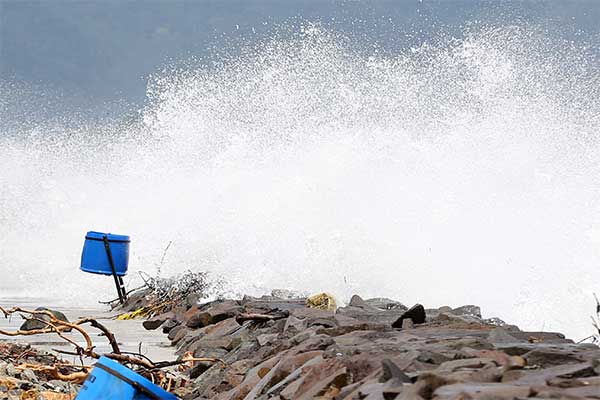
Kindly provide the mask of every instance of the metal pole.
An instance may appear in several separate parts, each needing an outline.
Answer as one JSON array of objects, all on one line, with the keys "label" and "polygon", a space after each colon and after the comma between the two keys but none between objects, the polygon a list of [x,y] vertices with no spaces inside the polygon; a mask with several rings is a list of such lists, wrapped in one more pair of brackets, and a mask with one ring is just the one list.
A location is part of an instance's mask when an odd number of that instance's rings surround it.
[{"label": "metal pole", "polygon": [[123,289],[119,282],[119,278],[117,275],[116,270],[113,259],[109,241],[107,235],[103,235],[103,240],[105,248],[111,269],[112,273],[115,283],[120,303],[123,304],[125,300],[125,296],[122,292]]}]

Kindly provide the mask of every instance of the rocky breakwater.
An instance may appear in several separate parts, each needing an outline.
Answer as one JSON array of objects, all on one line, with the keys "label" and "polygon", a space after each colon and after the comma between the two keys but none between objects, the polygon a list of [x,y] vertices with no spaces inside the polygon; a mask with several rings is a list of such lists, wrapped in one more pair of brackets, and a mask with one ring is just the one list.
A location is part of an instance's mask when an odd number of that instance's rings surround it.
[{"label": "rocky breakwater", "polygon": [[148,329],[163,328],[180,356],[217,357],[225,363],[197,363],[188,372],[191,383],[177,393],[184,399],[371,399],[399,400],[416,399],[521,399],[525,398],[600,399],[600,349],[592,344],[577,344],[558,333],[542,332],[525,332],[498,319],[483,319],[477,306],[431,309],[418,305],[410,309],[393,300],[352,298],[348,306],[335,309],[320,309],[305,298],[288,298],[281,294],[262,298],[245,297],[240,300],[221,300],[204,304],[178,307],[144,322]]}]

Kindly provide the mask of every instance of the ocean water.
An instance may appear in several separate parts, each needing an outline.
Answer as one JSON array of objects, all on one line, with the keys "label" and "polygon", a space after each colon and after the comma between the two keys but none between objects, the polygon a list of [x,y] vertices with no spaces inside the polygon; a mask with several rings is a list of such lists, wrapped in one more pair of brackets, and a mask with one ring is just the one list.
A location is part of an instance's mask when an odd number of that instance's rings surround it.
[{"label": "ocean water", "polygon": [[[86,308],[76,303],[67,308],[55,307],[55,310],[62,312],[72,322],[89,317],[96,319],[118,338],[119,347],[123,351],[138,352],[155,361],[166,361],[175,359],[174,349],[170,346],[170,342],[161,330],[145,330],[139,320],[124,321],[113,319],[114,313],[103,312],[99,307]],[[45,350],[59,349],[72,352],[73,346],[54,333],[40,335],[7,337],[1,336],[2,341],[12,341],[20,343],[27,343],[38,346]],[[10,298],[0,297],[0,307],[9,308],[16,304],[25,309],[32,310],[42,304],[51,304],[54,299],[32,298]],[[88,330],[94,343],[94,350],[100,354],[110,353],[112,349],[106,337],[100,337],[100,332],[88,326]],[[17,331],[24,321],[17,313],[7,318],[0,318],[0,330]],[[85,340],[77,331],[63,334],[82,346],[86,345]],[[78,360],[78,356],[66,356],[62,357],[74,363]],[[86,364],[90,362],[90,359],[86,359]]]},{"label": "ocean water", "polygon": [[49,297],[57,303],[86,306],[114,296],[111,278],[86,274],[77,270],[84,235],[89,229],[132,235],[129,287],[141,282],[135,271],[166,276],[187,270],[207,270],[226,279],[229,294],[269,292],[274,287],[309,292],[331,291],[342,303],[354,295],[391,297],[410,305],[419,301],[427,306],[479,304],[485,316],[497,316],[528,329],[561,331],[576,339],[594,333],[589,318],[594,310],[593,292],[600,286],[600,68],[593,46],[567,40],[534,27],[514,26],[466,28],[461,38],[441,35],[419,46],[395,52],[357,50],[346,37],[318,26],[306,26],[293,35],[261,42],[234,56],[179,64],[148,80],[147,104],[126,119],[92,118],[52,108],[52,94],[11,82],[1,83],[0,104],[6,112],[0,118],[0,296],[16,298]]}]

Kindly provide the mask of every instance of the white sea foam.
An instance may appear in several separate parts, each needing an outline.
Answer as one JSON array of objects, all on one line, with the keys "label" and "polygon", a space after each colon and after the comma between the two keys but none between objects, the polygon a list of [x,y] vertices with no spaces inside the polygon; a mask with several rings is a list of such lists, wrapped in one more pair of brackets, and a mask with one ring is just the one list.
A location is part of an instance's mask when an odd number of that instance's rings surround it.
[{"label": "white sea foam", "polygon": [[[479,28],[458,39],[442,38],[395,55],[357,51],[350,41],[317,27],[307,27],[291,38],[274,39],[214,65],[171,69],[149,81],[148,104],[135,122],[125,124],[93,123],[70,116],[6,125],[0,157],[0,266],[12,289],[31,297],[43,289],[47,295],[88,303],[112,295],[111,280],[77,271],[84,232],[92,229],[132,235],[131,269],[155,273],[168,241],[174,241],[164,258],[163,275],[190,269],[209,270],[228,278],[233,292],[259,293],[281,287],[310,292],[328,290],[344,301],[354,294],[393,297],[409,305],[419,301],[428,306],[480,304],[486,316],[495,315],[530,329],[559,330],[578,338],[591,333],[589,318],[600,279],[600,165],[598,137],[600,114],[598,65],[584,47],[524,27]],[[3,102],[22,96],[4,87]]]}]

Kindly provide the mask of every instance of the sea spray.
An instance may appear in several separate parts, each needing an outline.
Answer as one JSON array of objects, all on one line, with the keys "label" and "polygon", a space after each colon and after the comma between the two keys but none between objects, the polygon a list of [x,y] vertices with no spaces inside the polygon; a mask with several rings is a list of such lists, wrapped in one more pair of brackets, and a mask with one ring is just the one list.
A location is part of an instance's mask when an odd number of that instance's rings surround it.
[{"label": "sea spray", "polygon": [[[428,306],[480,304],[485,316],[497,316],[530,329],[559,330],[578,338],[590,333],[588,314],[593,311],[593,293],[600,281],[600,160],[597,133],[600,127],[598,63],[583,45],[561,40],[531,27],[484,27],[465,31],[460,39],[445,36],[395,54],[357,50],[348,38],[317,26],[306,26],[290,37],[278,37],[245,50],[241,54],[188,68],[174,67],[149,80],[148,103],[132,123],[90,121],[72,116],[6,124],[1,138],[0,265],[10,280],[1,283],[24,296],[48,295],[56,299],[92,303],[113,293],[110,280],[77,271],[84,232],[91,229],[132,235],[131,271],[143,270],[152,275],[161,264],[163,276],[191,270],[208,270],[227,279],[230,292],[260,294],[279,287],[309,292],[329,291],[345,302],[353,294],[390,297],[410,304],[420,302]],[[163,261],[164,248],[173,241]]]}]

